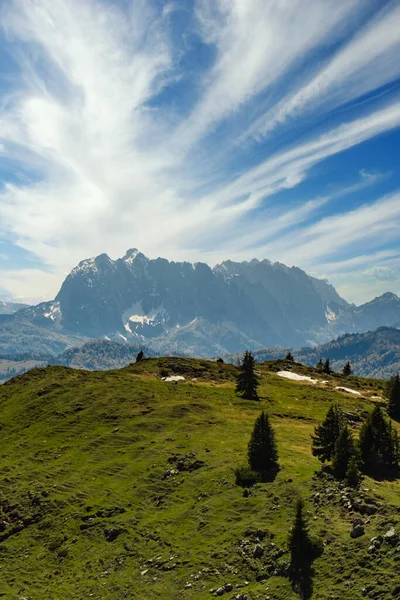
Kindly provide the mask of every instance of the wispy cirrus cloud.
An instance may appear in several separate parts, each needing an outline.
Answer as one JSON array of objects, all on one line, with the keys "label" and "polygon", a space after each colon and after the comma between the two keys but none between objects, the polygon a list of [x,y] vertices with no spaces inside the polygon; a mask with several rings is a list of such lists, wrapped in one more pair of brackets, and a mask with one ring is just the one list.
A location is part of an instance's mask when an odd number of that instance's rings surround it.
[{"label": "wispy cirrus cloud", "polygon": [[[29,298],[54,295],[64,274],[82,258],[106,251],[113,256],[121,255],[127,247],[136,246],[146,252],[179,259],[219,261],[228,252],[235,258],[249,258],[248,252],[317,269],[340,252],[349,252],[348,260],[377,249],[383,232],[388,243],[399,220],[396,192],[382,191],[347,206],[337,201],[384,184],[386,167],[380,159],[354,184],[360,166],[348,169],[344,181],[335,181],[333,192],[328,168],[324,180],[310,187],[316,169],[327,161],[400,127],[399,73],[398,2],[375,3],[363,0],[312,0],[308,2],[279,0],[199,0],[192,6],[137,0],[120,3],[109,0],[6,0],[0,14],[3,36],[0,46],[13,57],[0,98],[0,166],[4,164],[0,194],[0,236],[39,258],[44,269],[36,272],[25,264],[11,265],[1,274],[7,288],[20,296],[25,285]],[[363,102],[353,110],[335,111],[357,99]],[[371,230],[372,236],[360,235],[358,222]],[[381,87],[389,84],[393,86],[381,97]]]}]

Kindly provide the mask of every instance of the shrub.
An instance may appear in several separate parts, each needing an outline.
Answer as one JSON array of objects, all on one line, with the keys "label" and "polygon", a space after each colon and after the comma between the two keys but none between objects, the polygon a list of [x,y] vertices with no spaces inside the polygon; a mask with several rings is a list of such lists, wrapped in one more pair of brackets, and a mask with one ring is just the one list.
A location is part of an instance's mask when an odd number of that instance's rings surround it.
[{"label": "shrub", "polygon": [[259,482],[261,478],[259,473],[252,470],[250,466],[243,466],[235,469],[236,484],[244,488],[248,488]]}]

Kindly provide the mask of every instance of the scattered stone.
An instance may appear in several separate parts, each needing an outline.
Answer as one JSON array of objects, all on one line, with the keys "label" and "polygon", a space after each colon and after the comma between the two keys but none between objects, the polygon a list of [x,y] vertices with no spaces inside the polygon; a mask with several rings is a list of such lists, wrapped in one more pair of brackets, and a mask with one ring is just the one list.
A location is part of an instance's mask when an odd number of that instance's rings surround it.
[{"label": "scattered stone", "polygon": [[384,535],[383,537],[384,541],[392,546],[398,545],[397,544],[399,540],[399,537],[394,527],[391,527]]},{"label": "scattered stone", "polygon": [[355,539],[364,535],[365,534],[365,530],[363,525],[359,524],[355,526],[354,526],[351,532],[350,533],[351,538]]},{"label": "scattered stone", "polygon": [[105,537],[108,542],[112,542],[121,534],[123,530],[119,528],[108,528],[110,529],[105,529],[104,532]]},{"label": "scattered stone", "polygon": [[256,544],[253,551],[253,556],[256,560],[257,559],[262,557],[264,553],[264,549],[263,548],[260,544]]}]

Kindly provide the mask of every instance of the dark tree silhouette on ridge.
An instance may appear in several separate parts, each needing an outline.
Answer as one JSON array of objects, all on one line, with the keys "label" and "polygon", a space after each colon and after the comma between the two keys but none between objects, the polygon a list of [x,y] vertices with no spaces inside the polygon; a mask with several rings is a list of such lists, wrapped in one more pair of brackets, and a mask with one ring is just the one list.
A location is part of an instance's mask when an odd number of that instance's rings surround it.
[{"label": "dark tree silhouette on ridge", "polygon": [[259,381],[255,373],[255,361],[251,351],[245,351],[240,367],[240,372],[237,378],[236,392],[246,399],[251,400],[259,400],[257,389],[259,386]]}]

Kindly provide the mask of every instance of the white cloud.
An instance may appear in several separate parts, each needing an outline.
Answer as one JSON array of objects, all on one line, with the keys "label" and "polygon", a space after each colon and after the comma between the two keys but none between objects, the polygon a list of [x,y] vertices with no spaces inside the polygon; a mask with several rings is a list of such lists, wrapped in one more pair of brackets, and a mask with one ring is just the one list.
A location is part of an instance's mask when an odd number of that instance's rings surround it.
[{"label": "white cloud", "polygon": [[299,263],[311,267],[319,263],[327,256],[335,256],[345,249],[350,248],[355,248],[354,254],[361,254],[360,250],[367,244],[369,250],[378,249],[384,244],[398,240],[398,232],[400,224],[400,191],[366,206],[365,205],[353,210],[332,216],[326,217],[306,228],[292,233],[276,242],[268,249],[275,254],[279,254],[284,262],[296,259]]},{"label": "white cloud", "polygon": [[[59,278],[56,274],[47,272],[40,269],[20,269],[16,270],[8,270],[2,272],[0,291],[0,300],[12,300],[35,304],[55,297],[59,290],[60,284]],[[9,291],[12,290],[12,295]]]},{"label": "white cloud", "polygon": [[319,69],[308,83],[303,82],[297,91],[291,92],[252,125],[247,134],[265,135],[288,120],[305,114],[323,110],[327,111],[349,102],[381,87],[400,77],[400,62],[398,58],[400,50],[400,5],[396,0],[383,7],[381,11],[330,60]]},{"label": "white cloud", "polygon": [[[277,123],[312,109],[321,113],[372,89],[396,76],[399,66],[392,58],[398,42],[394,34],[399,8],[392,2],[315,74],[303,69],[307,56],[340,42],[363,21],[367,5],[360,0],[273,0],[201,0],[196,5],[199,33],[215,52],[215,63],[198,77],[197,98],[185,119],[178,109],[149,103],[172,82],[184,76],[180,41],[172,39],[168,23],[180,4],[160,10],[149,0],[134,0],[126,10],[108,0],[7,0],[2,11],[1,21],[21,70],[17,86],[1,97],[0,153],[25,175],[0,189],[0,233],[43,261],[47,270],[2,271],[2,285],[20,297],[54,296],[63,275],[81,259],[106,251],[113,257],[122,255],[127,247],[136,246],[152,256],[160,254],[172,259],[220,259],[229,252],[237,258],[250,251],[260,256],[270,253],[282,260],[310,263],[310,251],[320,261],[343,242],[329,228],[346,222],[323,219],[310,226],[309,221],[321,218],[321,209],[336,195],[349,194],[375,183],[382,175],[365,172],[357,183],[338,192],[324,190],[302,204],[294,200],[283,208],[275,195],[296,187],[310,175],[310,169],[325,159],[400,125],[400,104],[392,96],[384,104],[365,105],[362,113],[322,132],[312,128],[306,141],[288,140],[279,150],[271,148],[239,176],[229,170],[230,150],[236,146],[244,130],[262,131],[266,124],[258,119],[260,110],[244,110],[263,92],[263,110],[271,109],[279,95],[281,82],[298,68],[296,94],[285,97],[273,114]],[[379,218],[372,227],[371,248],[384,229],[391,237],[397,213],[386,197],[382,217],[364,208],[357,214]],[[223,148],[225,165],[222,161],[222,151],[203,141],[218,127],[227,121],[230,125]],[[352,239],[358,239],[354,224],[354,214],[348,214]],[[253,211],[270,202],[261,222]],[[290,230],[279,242],[270,240]]]}]

